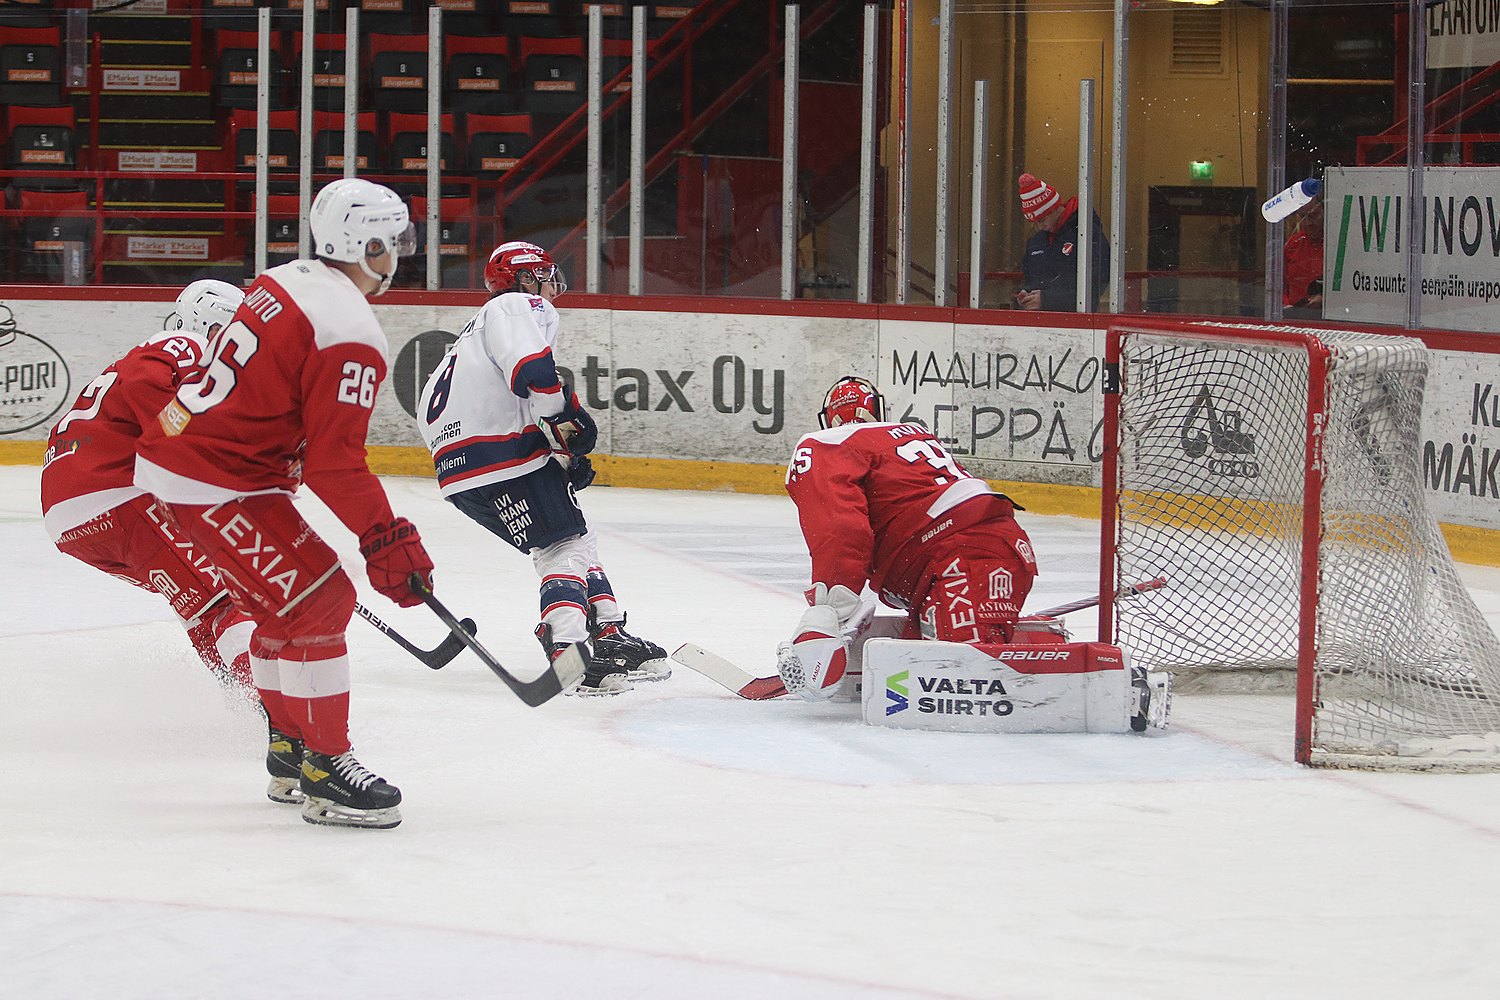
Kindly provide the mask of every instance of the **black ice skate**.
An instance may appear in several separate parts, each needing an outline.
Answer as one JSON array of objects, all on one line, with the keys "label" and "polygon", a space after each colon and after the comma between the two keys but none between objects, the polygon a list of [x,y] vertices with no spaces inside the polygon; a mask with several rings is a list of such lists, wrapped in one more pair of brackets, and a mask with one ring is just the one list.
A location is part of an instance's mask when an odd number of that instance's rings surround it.
[{"label": "black ice skate", "polygon": [[630,634],[624,629],[626,618],[617,621],[596,623],[592,633],[593,658],[597,662],[607,662],[625,669],[631,681],[652,682],[666,679],[671,676],[670,662],[664,649],[653,643]]},{"label": "black ice skate", "polygon": [[266,792],[268,798],[274,802],[286,804],[302,804],[306,798],[299,785],[304,749],[302,739],[281,733],[273,728],[270,732],[266,761],[266,767],[270,777]]},{"label": "black ice skate", "polygon": [[[604,696],[617,695],[633,688],[626,668],[590,657],[583,678],[572,690],[566,691],[566,695],[583,696]],[[553,641],[551,625],[542,622],[535,630],[536,636],[550,660],[554,660],[570,647],[571,643]]]},{"label": "black ice skate", "polygon": [[401,802],[401,791],[357,762],[351,749],[336,757],[307,750],[302,761],[300,787],[306,798],[301,817],[311,824],[382,829],[394,828],[402,821],[397,805]]}]

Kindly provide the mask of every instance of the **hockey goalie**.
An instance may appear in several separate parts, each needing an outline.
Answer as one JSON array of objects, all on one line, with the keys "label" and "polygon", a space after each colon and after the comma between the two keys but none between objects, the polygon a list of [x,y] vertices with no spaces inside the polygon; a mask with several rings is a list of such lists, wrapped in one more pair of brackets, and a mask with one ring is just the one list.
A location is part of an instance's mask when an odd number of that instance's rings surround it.
[{"label": "hockey goalie", "polygon": [[[819,414],[820,429],[801,438],[788,467],[786,487],[795,504],[813,565],[808,608],[778,654],[778,672],[787,692],[811,701],[850,695],[859,674],[866,722],[893,727],[995,732],[1120,732],[1167,725],[1169,677],[1132,668],[1121,648],[1104,643],[1071,643],[1058,621],[1020,618],[1038,568],[1028,536],[1015,519],[1016,503],[964,469],[929,430],[912,423],[886,422],[884,399],[869,381],[848,375],[830,387]],[[865,584],[904,615],[879,615]]]}]

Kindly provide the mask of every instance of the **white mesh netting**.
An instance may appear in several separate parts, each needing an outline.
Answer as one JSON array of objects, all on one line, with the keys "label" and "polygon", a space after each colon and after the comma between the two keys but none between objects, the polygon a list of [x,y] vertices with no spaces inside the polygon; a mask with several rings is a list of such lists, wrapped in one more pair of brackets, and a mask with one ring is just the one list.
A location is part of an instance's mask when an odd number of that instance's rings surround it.
[{"label": "white mesh netting", "polygon": [[[1121,339],[1116,575],[1120,583],[1166,576],[1168,588],[1118,604],[1117,637],[1140,664],[1231,691],[1289,685],[1295,676],[1303,583],[1302,536],[1309,360],[1306,346],[1260,340],[1254,328],[1205,325],[1199,331],[1236,332],[1234,343],[1183,330],[1125,331]],[[1421,472],[1420,416],[1428,360],[1421,341],[1372,334],[1306,330],[1330,351],[1323,443],[1324,483],[1316,569],[1307,591],[1317,599],[1316,694],[1310,706],[1313,762],[1334,766],[1500,767],[1500,646],[1460,580],[1435,519],[1426,505]]]}]

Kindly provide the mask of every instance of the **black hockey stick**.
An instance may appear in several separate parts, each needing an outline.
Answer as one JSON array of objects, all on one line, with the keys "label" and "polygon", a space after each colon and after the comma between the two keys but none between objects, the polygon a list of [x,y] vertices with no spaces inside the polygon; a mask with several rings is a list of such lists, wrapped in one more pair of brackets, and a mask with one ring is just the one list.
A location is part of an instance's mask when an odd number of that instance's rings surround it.
[{"label": "black hockey stick", "polygon": [[453,637],[466,646],[528,706],[535,707],[547,702],[557,695],[576,686],[584,677],[586,662],[586,646],[582,643],[575,643],[566,651],[555,659],[541,675],[530,681],[522,681],[513,675],[468,632],[447,607],[438,600],[419,574],[413,573],[409,580],[410,587],[423,601],[448,627]]},{"label": "black hockey stick", "polygon": [[[416,646],[357,601],[355,607],[356,612],[420,661],[433,670],[440,669],[458,655],[464,648],[464,642],[452,633],[435,648],[429,651]],[[459,623],[462,629],[470,635],[477,634],[477,624],[471,619],[465,618]]]}]

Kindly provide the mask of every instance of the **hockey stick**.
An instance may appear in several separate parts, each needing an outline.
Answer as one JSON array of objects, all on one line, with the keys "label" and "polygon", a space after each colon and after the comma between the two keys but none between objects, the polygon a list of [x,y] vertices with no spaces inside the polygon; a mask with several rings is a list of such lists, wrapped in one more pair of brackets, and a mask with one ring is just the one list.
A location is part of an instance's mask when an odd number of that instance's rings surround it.
[{"label": "hockey stick", "polygon": [[[1029,613],[1024,617],[1056,617],[1098,605],[1100,601],[1100,595],[1093,595],[1038,611]],[[1119,600],[1166,587],[1166,577],[1162,577],[1123,586],[1116,593],[1116,599]]]},{"label": "hockey stick", "polygon": [[586,648],[583,643],[576,643],[555,659],[541,675],[530,681],[521,681],[504,668],[462,625],[447,607],[440,602],[418,574],[413,573],[408,581],[412,589],[449,629],[453,636],[465,645],[528,706],[536,707],[578,684],[584,677],[586,661]]},{"label": "hockey stick", "polygon": [[787,692],[780,676],[758,677],[725,659],[694,644],[688,643],[678,648],[672,655],[673,660],[698,672],[747,700],[768,700],[784,696]]},{"label": "hockey stick", "polygon": [[[458,655],[464,648],[464,642],[452,633],[435,648],[429,651],[416,646],[362,605],[356,602],[355,609],[358,614],[420,661],[433,670],[440,669]],[[471,636],[477,633],[477,624],[471,619],[465,618],[459,623],[461,628]]]},{"label": "hockey stick", "polygon": [[[689,643],[678,648],[672,655],[673,660],[698,672],[747,700],[768,700],[784,696],[787,692],[780,676],[758,677],[733,663],[695,644]],[[1097,594],[1040,611],[1026,617],[1053,617],[1097,605],[1100,599]],[[1161,588],[1167,584],[1164,576],[1123,587],[1117,593],[1117,598],[1129,597]]]}]

